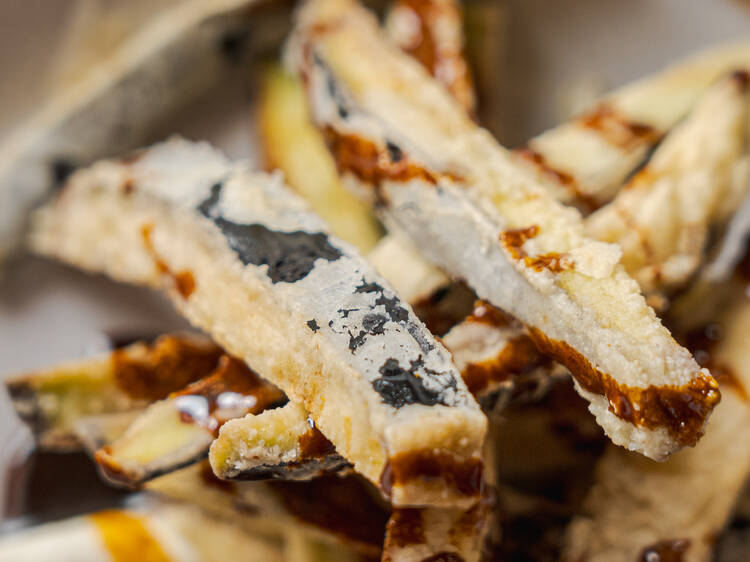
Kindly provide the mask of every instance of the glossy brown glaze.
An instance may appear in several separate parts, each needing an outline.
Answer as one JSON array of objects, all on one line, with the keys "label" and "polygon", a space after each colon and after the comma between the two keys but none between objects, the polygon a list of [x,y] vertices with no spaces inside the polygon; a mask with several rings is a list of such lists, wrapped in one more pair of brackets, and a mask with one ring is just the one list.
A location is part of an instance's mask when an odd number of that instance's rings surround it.
[{"label": "glossy brown glaze", "polygon": [[469,390],[475,398],[495,384],[508,380],[515,375],[520,375],[528,372],[547,360],[539,353],[534,343],[529,337],[522,335],[508,341],[496,356],[481,361],[468,363],[461,369],[461,375]]},{"label": "glossy brown glaze", "polygon": [[592,111],[582,116],[579,121],[582,127],[594,130],[600,134],[607,142],[624,150],[630,150],[641,144],[651,144],[657,142],[662,135],[649,125],[626,119],[609,105],[603,103],[599,105]]},{"label": "glossy brown glaze", "polygon": [[347,539],[368,545],[380,551],[385,534],[385,528],[389,515],[387,508],[377,501],[375,496],[361,477],[352,475],[344,477],[328,475],[306,482],[284,481],[269,481],[266,485],[277,494],[290,512],[301,520]]},{"label": "glossy brown glaze", "polygon": [[573,175],[555,168],[548,163],[544,155],[529,147],[523,147],[512,151],[517,155],[534,166],[545,176],[549,178],[556,184],[564,188],[571,196],[574,203],[583,211],[587,213],[593,212],[601,206],[595,199],[581,192],[578,181]]},{"label": "glossy brown glaze", "polygon": [[522,260],[525,266],[536,271],[548,270],[555,273],[571,269],[574,265],[572,260],[565,254],[561,254],[552,252],[535,256],[529,256],[523,248],[524,242],[537,236],[539,232],[539,228],[536,224],[529,227],[504,231],[500,234],[499,239],[501,243],[515,260]]},{"label": "glossy brown glaze", "polygon": [[694,445],[703,433],[703,427],[709,414],[720,400],[720,394],[717,382],[709,375],[698,372],[690,382],[681,386],[668,385],[639,388],[619,383],[609,375],[598,370],[582,355],[564,341],[552,340],[535,328],[529,328],[530,336],[540,351],[553,357],[568,368],[572,375],[584,390],[606,397],[609,402],[609,410],[618,417],[634,425],[651,429],[664,428],[682,446]]},{"label": "glossy brown glaze", "polygon": [[165,398],[169,393],[184,387],[188,384],[211,373],[216,367],[222,352],[220,348],[207,342],[198,343],[190,339],[176,336],[161,336],[153,344],[147,345],[146,354],[134,353],[127,348],[112,351],[111,360],[113,376],[119,388],[134,399],[157,400]]},{"label": "glossy brown glaze", "polygon": [[[187,423],[197,423],[205,426],[217,434],[220,427],[229,419],[247,414],[258,414],[270,407],[285,402],[285,396],[278,388],[262,379],[243,362],[227,355],[223,354],[215,371],[208,376],[189,385],[181,391],[172,394],[169,398],[174,398],[182,420]],[[182,407],[179,397],[195,397],[204,398],[205,408]]]},{"label": "glossy brown glaze", "polygon": [[523,250],[523,246],[526,241],[537,236],[539,232],[538,224],[523,228],[503,231],[499,236],[499,240],[514,259],[519,260],[527,256],[526,252]]},{"label": "glossy brown glaze", "polygon": [[475,110],[474,88],[469,67],[462,51],[460,43],[456,44],[451,28],[446,30],[448,22],[453,23],[460,33],[462,19],[456,3],[427,0],[399,0],[393,8],[399,10],[409,10],[412,21],[419,22],[419,29],[405,41],[401,41],[399,46],[423,65],[453,96],[473,118]]},{"label": "glossy brown glaze", "polygon": [[[386,543],[386,550],[403,549],[412,546],[422,545],[433,552],[436,546],[427,539],[424,516],[426,510],[436,508],[396,508],[393,512],[387,526]],[[439,537],[440,544],[444,545],[449,544],[455,547],[471,540],[480,541],[486,528],[487,519],[491,512],[494,504],[491,498],[494,494],[486,493],[473,506],[457,516],[453,513],[449,515],[454,521],[447,530],[446,535]],[[420,560],[442,560],[451,561],[464,559],[457,553],[452,551],[444,550]]]},{"label": "glossy brown glaze", "polygon": [[641,552],[637,562],[683,562],[685,554],[690,546],[690,539],[676,539],[674,540],[663,540],[651,545],[646,546]]},{"label": "glossy brown glaze", "polygon": [[464,321],[471,323],[480,323],[495,327],[504,327],[509,325],[511,321],[510,317],[498,308],[483,300],[476,300],[471,314]]},{"label": "glossy brown glaze", "polygon": [[533,270],[538,271],[548,270],[554,273],[558,273],[572,268],[572,262],[566,255],[553,252],[534,256],[528,256],[524,257],[524,263]]},{"label": "glossy brown glaze", "polygon": [[431,184],[437,184],[437,176],[411,161],[408,156],[399,151],[388,151],[386,147],[381,148],[371,141],[356,135],[340,133],[331,127],[327,127],[324,131],[324,137],[337,165],[340,174],[351,173],[363,182],[374,186],[376,193],[376,199],[379,204],[388,204],[380,187],[381,183],[387,180],[399,182],[404,182],[416,179],[420,179]]},{"label": "glossy brown glaze", "polygon": [[447,489],[455,491],[464,496],[476,496],[481,493],[483,482],[483,464],[480,458],[457,459],[452,453],[428,450],[410,452],[397,454],[388,460],[381,475],[381,490],[390,497],[394,486],[403,486],[415,480],[422,480],[426,482],[441,481]]},{"label": "glossy brown glaze", "polygon": [[496,496],[496,491],[490,486],[485,486],[480,501],[463,513],[448,531],[449,536],[454,544],[458,544],[466,537],[476,537],[480,536],[485,528],[493,509],[497,507]]},{"label": "glossy brown glaze", "polygon": [[196,284],[193,274],[189,271],[186,270],[174,275],[175,287],[179,294],[185,299],[189,298],[195,290]]},{"label": "glossy brown glaze", "polygon": [[524,147],[514,150],[515,154],[532,163],[537,167],[545,174],[552,178],[556,183],[569,188],[577,194],[577,181],[574,176],[566,172],[561,171],[554,168],[547,162],[545,157],[540,153],[528,147]]},{"label": "glossy brown glaze", "polygon": [[196,282],[192,273],[187,270],[182,270],[178,272],[173,272],[162,258],[158,255],[153,244],[152,237],[153,225],[142,225],[141,232],[144,247],[153,260],[156,268],[159,273],[171,278],[175,289],[184,299],[188,299],[192,294],[196,287]]},{"label": "glossy brown glaze", "polygon": [[401,548],[411,545],[420,544],[424,544],[426,541],[422,517],[422,509],[418,508],[398,508],[393,511],[387,525],[386,531],[389,543],[396,547]]},{"label": "glossy brown glaze", "polygon": [[[469,362],[462,368],[461,375],[471,393],[476,397],[493,385],[509,379],[514,375],[520,375],[528,372],[548,360],[540,354],[531,339],[524,335],[520,335],[511,339],[500,349],[498,354],[481,361]],[[466,318],[464,322],[483,324],[494,327],[501,328],[508,326],[512,321],[503,311],[484,301],[477,300],[471,315]]]}]

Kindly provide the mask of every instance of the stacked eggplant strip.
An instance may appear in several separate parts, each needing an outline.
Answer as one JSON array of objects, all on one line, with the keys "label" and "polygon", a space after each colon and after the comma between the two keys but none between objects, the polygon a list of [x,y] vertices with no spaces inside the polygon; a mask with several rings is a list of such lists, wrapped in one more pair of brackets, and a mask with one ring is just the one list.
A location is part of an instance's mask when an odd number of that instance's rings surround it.
[{"label": "stacked eggplant strip", "polygon": [[[673,160],[680,157],[679,149],[684,150],[689,143],[713,143],[715,139],[726,139],[724,146],[720,144],[717,151],[704,155],[704,160],[688,166],[681,177],[668,169],[662,172],[660,179],[671,182],[669,189],[679,197],[684,197],[695,184],[696,177],[704,186],[705,196],[715,201],[724,197],[727,192],[727,168],[736,166],[735,191],[726,208],[731,208],[736,205],[737,197],[743,195],[747,187],[746,178],[742,172],[745,142],[746,99],[743,84],[743,74],[731,75],[708,92],[692,113],[687,123],[669,135],[665,144],[652,157],[653,164],[648,164],[639,177],[648,180],[644,183],[653,192],[654,176],[650,175],[653,166],[664,160],[661,154],[671,155]],[[467,363],[461,360],[460,341],[451,340],[451,335],[466,334],[463,339],[479,353],[486,351],[478,330],[485,329],[492,334],[490,321],[484,324],[474,321],[457,326],[445,339],[446,344],[454,353],[454,358],[468,383],[464,368]],[[703,220],[718,225],[728,217],[713,206],[708,206],[701,209],[708,214]],[[693,233],[698,225],[688,224],[688,219],[695,220],[689,211],[675,220],[676,225],[682,223],[685,230],[689,225]],[[601,211],[599,215],[614,214],[622,203],[618,197],[612,205]],[[394,271],[404,270],[393,264],[404,263],[386,258],[381,262]],[[662,290],[670,287],[663,277],[650,286]],[[648,201],[640,201],[635,206],[635,214],[648,208]],[[622,173],[622,166],[613,165],[608,169],[609,174]],[[510,337],[523,336],[523,331],[517,328],[509,330]],[[693,248],[697,261],[705,249],[699,245]],[[650,234],[656,243],[664,243],[652,233],[647,233],[643,243],[648,243]],[[683,284],[689,276],[685,275],[675,283],[671,282],[671,288]],[[388,236],[380,245],[388,244],[398,247]],[[557,174],[549,174],[554,178],[565,177]],[[378,251],[374,255],[378,264]],[[667,72],[667,78],[675,73]],[[398,255],[394,250],[390,256]],[[709,115],[714,118],[709,123]],[[482,365],[482,360],[474,363]],[[718,104],[718,99],[725,103]]]},{"label": "stacked eggplant strip", "polygon": [[365,558],[349,548],[296,533],[294,525],[288,522],[285,530],[275,528],[275,533],[248,532],[250,527],[236,523],[236,515],[230,519],[217,518],[193,505],[160,500],[153,497],[128,507],[97,512],[43,525],[0,537],[0,560],[7,562],[22,560],[106,560],[116,562],[125,562],[141,559],[155,562],[190,561],[218,562],[233,558],[241,551],[244,560],[263,562],[294,560],[314,562],[321,555],[330,560],[359,561]]},{"label": "stacked eggplant strip", "polygon": [[278,388],[262,380],[243,363],[223,353],[221,349],[205,337],[186,334],[160,336],[154,343],[138,342],[107,355],[9,379],[6,384],[17,412],[35,431],[38,445],[45,450],[74,451],[82,446],[93,455],[105,477],[121,485],[134,486],[144,481],[204,458],[221,425],[230,419],[285,404],[286,398]]},{"label": "stacked eggplant strip", "polygon": [[[370,198],[386,219],[408,233],[428,257],[455,275],[464,277],[480,297],[513,314],[526,324],[537,346],[570,368],[580,393],[591,402],[591,410],[614,442],[660,460],[682,447],[696,442],[719,396],[717,384],[673,338],[646,304],[636,285],[619,264],[619,249],[586,237],[580,215],[549,197],[521,167],[483,131],[475,126],[440,86],[433,82],[419,65],[392,47],[379,31],[373,18],[353,2],[308,2],[298,14],[297,28],[289,44],[288,58],[302,76],[308,92],[313,117],[326,134],[341,172],[350,181],[370,190]],[[676,415],[678,404],[691,404]]]},{"label": "stacked eggplant strip", "polygon": [[[638,280],[643,292],[652,297],[673,292],[686,284],[706,256],[709,235],[725,229],[733,211],[747,195],[749,185],[747,144],[748,126],[748,99],[744,72],[735,72],[726,77],[710,89],[681,125],[669,133],[645,166],[619,193],[614,200],[586,219],[587,230],[596,239],[616,243],[623,249],[622,264]],[[508,321],[472,323],[467,321],[456,326],[445,336],[445,343],[452,351],[470,389],[476,390],[481,381],[507,378],[506,372],[517,373],[536,368],[539,362],[534,346],[521,325]],[[470,381],[472,371],[480,381]],[[658,305],[665,301],[652,299]]]},{"label": "stacked eggplant strip", "polygon": [[[170,500],[195,504],[214,516],[239,524],[248,532],[271,538],[284,537],[291,533],[301,536],[307,540],[347,549],[365,556],[375,557],[380,555],[389,511],[389,507],[365,481],[354,475],[342,477],[329,475],[309,482],[227,482],[216,479],[207,463],[199,463],[148,482],[145,487],[148,492]],[[297,560],[291,557],[286,560]]]},{"label": "stacked eggplant strip", "polygon": [[[611,446],[597,465],[597,479],[587,498],[583,512],[571,522],[566,537],[565,559],[628,561],[654,553],[663,559],[680,554],[682,559],[692,562],[710,560],[715,540],[724,528],[750,472],[750,451],[747,429],[750,418],[748,391],[750,384],[748,333],[750,329],[750,303],[746,291],[746,279],[733,279],[714,289],[731,293],[720,313],[714,312],[713,323],[691,330],[701,336],[694,344],[717,375],[722,387],[723,398],[713,417],[706,435],[694,449],[682,451],[662,465],[626,454]],[[692,317],[682,319],[683,325],[692,326]]]},{"label": "stacked eggplant strip", "polygon": [[646,295],[657,289],[667,290],[684,285],[701,264],[710,234],[724,224],[740,204],[747,192],[749,176],[748,171],[748,73],[743,70],[734,73],[718,82],[706,93],[683,123],[667,136],[641,171],[627,183],[612,202],[587,218],[587,231],[597,239],[617,243],[623,251],[622,263],[638,282]]},{"label": "stacked eggplant strip", "polygon": [[[97,452],[97,460],[111,478],[126,483],[134,484],[199,457],[209,436],[201,427],[187,427],[179,423],[177,416],[185,417],[185,413],[176,408],[173,404],[179,397],[150,407],[148,413],[119,440]],[[166,427],[175,427],[174,431],[162,431],[161,435],[168,435],[170,446],[158,448],[146,441],[156,425],[164,425],[166,421]],[[270,468],[287,477],[294,477],[287,461],[280,466],[269,465],[262,471],[253,470],[258,476],[269,473]],[[302,463],[302,473],[309,477],[312,463]],[[339,459],[332,464],[339,466],[346,461],[333,454],[332,459]],[[283,453],[272,457],[278,462],[285,457]],[[333,446],[321,435],[322,439],[332,451]],[[142,449],[150,450],[155,457],[150,456]],[[292,446],[293,452],[295,445],[300,450],[295,440]],[[243,477],[250,477],[247,472],[243,472]],[[276,416],[274,412],[267,416]]]},{"label": "stacked eggplant strip", "polygon": [[[228,352],[251,363],[258,373],[279,386],[292,401],[304,404],[318,427],[355,469],[384,490],[395,504],[467,505],[475,503],[481,466],[479,450],[487,423],[443,348],[372,268],[349,246],[330,237],[321,222],[277,180],[232,165],[210,147],[176,139],[151,148],[122,161],[105,161],[73,175],[59,196],[36,215],[30,241],[36,251],[92,271],[104,272],[118,280],[163,288],[190,321],[209,332]],[[445,468],[444,477],[424,479],[419,470],[405,473],[398,467],[424,455],[438,457]],[[381,475],[393,469],[398,477],[381,485]]]},{"label": "stacked eggplant strip", "polygon": [[214,371],[201,379],[170,395],[167,399],[153,403],[128,428],[120,437],[96,450],[95,460],[105,476],[112,481],[128,485],[133,485],[204,458],[220,427],[228,420],[250,414],[256,414],[287,402],[284,394],[274,386],[261,379],[242,362],[224,354]]},{"label": "stacked eggplant strip", "polygon": [[562,201],[576,206],[586,213],[598,208],[612,199],[636,167],[646,159],[665,133],[671,130],[693,107],[709,86],[723,75],[734,70],[747,68],[750,57],[750,43],[740,42],[703,52],[671,67],[623,87],[606,96],[581,116],[541,134],[528,143],[528,151],[519,153],[536,168],[538,181],[553,192]]},{"label": "stacked eggplant strip", "polygon": [[206,338],[185,334],[173,334],[160,337],[152,343],[138,342],[105,356],[65,364],[45,370],[7,379],[5,383],[18,414],[33,430],[38,444],[48,450],[62,451],[78,448],[75,425],[83,419],[93,416],[142,411],[150,402],[161,399],[209,373],[217,366],[221,353],[221,349]]},{"label": "stacked eggplant strip", "polygon": [[488,522],[488,512],[492,506],[480,502],[470,510],[422,508],[402,508],[394,510],[387,525],[383,557],[383,562],[410,561],[421,561],[442,556],[449,560],[478,561],[482,551],[482,539],[485,535]]},{"label": "stacked eggplant strip", "polygon": [[88,164],[96,159],[134,149],[155,134],[155,127],[174,111],[183,107],[228,75],[232,68],[224,53],[217,47],[225,35],[235,29],[243,19],[243,11],[255,3],[250,0],[223,0],[209,4],[193,0],[163,9],[83,76],[67,84],[27,123],[8,138],[0,148],[0,261],[22,242],[26,216],[31,209],[48,195],[57,184],[77,166]]},{"label": "stacked eggplant strip", "polygon": [[[730,146],[728,150],[725,151],[725,154],[720,154],[718,158],[714,158],[711,164],[717,161],[722,162],[722,158],[726,161],[727,159],[731,161],[736,160],[740,163],[740,160],[737,156],[736,151],[737,153],[736,147],[739,145],[736,141],[744,139],[744,131],[741,131],[739,125],[741,123],[741,119],[736,118],[728,124],[733,133],[734,134],[727,135],[728,139],[735,142],[734,147]],[[722,108],[718,113],[718,115],[726,117],[728,115],[733,118],[731,109],[733,103],[735,108],[740,104],[744,105],[744,102],[741,100],[743,92],[741,87],[738,92],[732,92],[740,95],[734,95],[734,99],[730,99],[729,108]],[[696,114],[691,119],[700,123],[701,121],[701,112],[702,110],[703,122],[705,127],[705,116],[707,112],[706,106],[709,106],[710,102],[703,102],[702,109],[696,109]],[[720,130],[721,122],[719,122],[716,130],[710,131],[706,131],[703,136],[703,138],[715,138],[721,135],[722,131]],[[742,81],[737,79],[742,77],[739,75],[728,80],[731,89],[732,88],[731,84],[734,82],[740,86]],[[682,138],[689,137],[696,138],[701,133],[698,131],[692,131],[691,135],[682,134]],[[610,173],[616,173],[620,172],[617,166],[612,166]],[[708,173],[708,179],[709,181],[715,178],[719,174],[712,174]],[[715,197],[719,195],[720,189],[716,189],[710,196]],[[446,342],[449,348],[453,349],[452,342],[446,338]],[[391,261],[391,267],[395,270],[399,268],[393,266],[393,263],[400,263],[397,261]],[[467,330],[463,326],[456,332],[458,333],[463,330]],[[388,260],[383,260],[384,264],[388,265]],[[469,341],[473,338],[466,337],[466,341]],[[389,236],[386,240],[392,244]],[[714,93],[713,95],[715,99],[718,95]],[[698,169],[698,174],[700,174],[702,170]],[[460,360],[459,362],[459,367],[462,367]],[[735,111],[734,117],[736,117],[737,111]],[[467,323],[469,327],[473,323]],[[743,106],[740,110],[745,111]],[[725,94],[727,88],[724,86]],[[698,168],[696,165],[692,169]],[[726,183],[720,181],[719,184]],[[675,180],[673,178],[669,178],[675,181],[679,179]],[[683,192],[686,190],[683,186]],[[683,143],[687,142],[686,138]],[[733,147],[735,155],[733,154]],[[719,86],[715,89],[718,90]],[[454,352],[454,358],[455,356],[455,350]],[[475,342],[476,338],[474,338]]]},{"label": "stacked eggplant strip", "polygon": [[259,134],[264,148],[263,154],[266,170],[282,169],[288,185],[306,199],[312,208],[330,227],[333,233],[356,246],[363,252],[369,251],[377,242],[381,235],[380,227],[368,208],[351,194],[340,184],[335,164],[330,157],[323,140],[309,121],[305,99],[293,77],[277,66],[272,66],[264,72],[258,109]]}]

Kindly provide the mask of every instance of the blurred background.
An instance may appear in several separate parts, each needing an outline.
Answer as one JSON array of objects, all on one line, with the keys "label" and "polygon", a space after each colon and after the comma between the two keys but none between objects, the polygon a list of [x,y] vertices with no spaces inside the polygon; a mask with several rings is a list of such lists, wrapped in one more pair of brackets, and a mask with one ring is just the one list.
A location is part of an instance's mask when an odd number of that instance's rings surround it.
[{"label": "blurred background", "polygon": [[[480,59],[480,79],[490,89],[485,94],[485,123],[504,144],[514,146],[580,109],[601,93],[708,45],[750,35],[750,2],[733,0],[473,0],[484,5],[477,13],[492,20],[493,33],[470,45]],[[111,338],[123,334],[151,334],[184,325],[165,301],[146,291],[126,288],[36,259],[22,257],[13,261],[0,282],[0,377],[109,349]],[[0,141],[32,115],[49,98],[97,68],[96,63],[159,10],[181,0],[0,0]],[[6,395],[0,391],[0,483],[0,512],[6,517],[32,513],[39,519],[58,518],[89,507],[99,507],[119,500],[120,494],[96,483],[94,471],[84,459],[68,456],[27,459],[32,447],[29,435],[12,414]],[[214,142],[234,157],[254,158],[252,61],[221,83],[214,85],[162,125],[163,134],[177,133]],[[282,29],[292,4],[284,1],[273,14]],[[59,486],[61,475],[67,472],[81,476],[63,489]],[[271,17],[262,11],[250,17]],[[264,57],[272,52],[261,48]]]}]

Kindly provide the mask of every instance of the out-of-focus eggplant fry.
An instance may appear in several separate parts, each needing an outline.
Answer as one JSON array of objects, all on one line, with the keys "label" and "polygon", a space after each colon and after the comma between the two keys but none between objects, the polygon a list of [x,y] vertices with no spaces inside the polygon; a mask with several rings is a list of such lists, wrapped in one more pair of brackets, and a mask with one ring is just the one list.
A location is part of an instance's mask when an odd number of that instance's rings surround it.
[{"label": "out-of-focus eggplant fry", "polygon": [[363,555],[341,544],[336,544],[330,541],[322,541],[312,537],[307,533],[300,531],[295,527],[291,527],[286,530],[284,537],[284,546],[283,553],[285,561],[304,562],[324,562],[328,561],[345,562],[372,562],[372,556]]},{"label": "out-of-focus eggplant fry", "polygon": [[72,422],[72,431],[83,450],[93,457],[97,450],[104,446],[112,443],[123,435],[130,426],[143,412],[145,408],[122,412],[83,417]]},{"label": "out-of-focus eggplant fry", "polygon": [[283,562],[283,541],[263,536],[237,525],[229,519],[216,519],[197,507],[149,498],[137,505],[123,509],[106,510],[25,529],[0,537],[0,562],[16,562],[22,560],[70,560],[94,562],[121,562],[137,560],[152,562],[219,562],[235,558],[240,551],[244,560],[251,562]]},{"label": "out-of-focus eggplant fry", "polygon": [[722,310],[733,291],[726,288],[739,282],[733,275],[736,269],[750,271],[747,261],[747,244],[750,239],[750,194],[748,194],[742,204],[733,215],[719,240],[712,249],[710,258],[687,289],[676,296],[672,301],[666,315],[669,322],[675,320],[682,330],[693,330],[708,324],[715,318],[717,310]]},{"label": "out-of-focus eggplant fry", "polygon": [[552,376],[557,374],[567,376],[565,368],[539,352],[523,326],[487,303],[478,300],[472,314],[461,323],[453,327],[442,339],[452,354],[454,361],[470,391],[485,408],[501,410],[503,405],[514,393],[523,391],[525,395],[543,392],[550,382]]},{"label": "out-of-focus eggplant fry", "polygon": [[471,116],[476,113],[476,101],[471,73],[464,55],[463,25],[461,7],[457,0],[395,0],[391,6],[386,21],[386,29],[393,42],[421,63],[439,82],[443,84]]},{"label": "out-of-focus eggplant fry", "polygon": [[467,510],[428,508],[407,508],[395,509],[388,522],[382,560],[386,562],[422,562],[426,560],[452,560],[468,562],[478,562],[481,558],[483,543],[492,507],[483,501]]},{"label": "out-of-focus eggplant fry", "polygon": [[706,90],[722,75],[736,68],[747,68],[750,63],[750,41],[726,45],[700,53],[650,76],[629,84],[609,94],[583,115],[549,130],[529,141],[527,148],[513,152],[535,172],[537,180],[561,201],[575,205],[585,212],[589,212],[610,201],[628,178],[665,134],[687,114]]},{"label": "out-of-focus eggplant fry", "polygon": [[103,61],[89,70],[85,77],[62,89],[27,122],[0,145],[0,261],[21,242],[28,212],[78,166],[87,164],[98,158],[133,149],[152,135],[160,123],[218,82],[233,69],[224,50],[217,48],[225,36],[247,22],[253,0],[225,0],[207,3],[202,0],[190,0],[160,12],[126,40]]},{"label": "out-of-focus eggplant fry", "polygon": [[214,473],[220,478],[238,480],[284,479],[289,480],[308,480],[327,472],[334,472],[350,464],[336,452],[334,446],[316,427],[306,410],[298,404],[290,403],[284,407],[230,421],[222,427],[216,440],[211,444],[210,459]]},{"label": "out-of-focus eggplant fry", "polygon": [[740,494],[734,508],[733,518],[725,530],[716,540],[712,559],[716,562],[744,562],[750,547],[750,486],[746,483],[743,490]]},{"label": "out-of-focus eggplant fry", "polygon": [[332,545],[342,545],[369,556],[379,556],[383,540],[388,513],[387,507],[378,496],[377,490],[369,488],[365,481],[356,476],[325,476],[310,482],[227,482],[217,479],[207,462],[197,464],[150,481],[145,486],[146,490],[177,500],[193,503],[218,516],[234,521],[245,528],[269,537],[283,536],[292,528],[310,537]]},{"label": "out-of-focus eggplant fry", "polygon": [[482,499],[468,509],[449,509],[429,507],[399,508],[394,509],[386,526],[386,534],[383,546],[382,562],[423,562],[427,560],[453,560],[465,562],[477,562],[484,559],[490,545],[499,540],[498,514],[495,510],[496,506],[497,466],[492,430],[498,427],[490,425],[490,433],[484,448],[484,457],[487,464]]},{"label": "out-of-focus eggplant fry", "polygon": [[428,457],[445,468],[439,478],[412,471],[399,472],[384,490],[396,505],[433,504],[454,508],[474,504],[479,493],[473,471],[481,471],[480,450],[488,423],[443,347],[375,270],[349,245],[329,234],[323,222],[309,211],[303,200],[282,185],[279,178],[249,171],[244,164],[232,164],[210,145],[174,139],[143,150],[127,159],[103,161],[71,176],[61,194],[37,213],[30,242],[37,251],[88,270],[107,273],[117,280],[164,288],[175,304],[193,323],[207,330],[228,352],[243,359],[310,412],[318,427],[357,470],[377,486],[388,467],[412,466],[414,458]]},{"label": "out-of-focus eggplant fry", "polygon": [[714,326],[716,333],[724,334],[712,346],[702,350],[722,385],[722,401],[714,414],[704,437],[695,448],[682,451],[663,464],[654,463],[611,446],[597,466],[597,480],[586,501],[584,513],[571,522],[566,538],[565,559],[615,562],[648,559],[648,554],[659,555],[661,560],[680,555],[679,559],[691,562],[710,560],[714,539],[723,529],[750,471],[750,405],[747,391],[750,387],[750,302],[743,284],[734,288],[732,298]]},{"label": "out-of-focus eggplant fry", "polygon": [[503,412],[502,419],[493,420],[490,425],[491,447],[495,448],[498,487],[494,514],[499,520],[499,539],[490,542],[492,560],[558,560],[566,525],[578,509],[593,480],[593,466],[602,453],[608,441],[587,410],[586,403],[565,380],[553,380],[548,391],[536,401],[529,403],[510,402]]},{"label": "out-of-focus eggplant fry", "polygon": [[742,71],[733,73],[710,89],[687,118],[666,137],[647,164],[624,188],[611,203],[589,216],[586,222],[588,232],[597,239],[617,243],[623,250],[622,262],[627,271],[637,280],[645,293],[676,288],[685,283],[698,268],[704,256],[710,231],[726,222],[739,204],[750,186],[748,170],[748,74]]},{"label": "out-of-focus eggplant fry", "polygon": [[73,4],[55,57],[56,63],[52,71],[52,77],[56,86],[64,86],[85,78],[88,71],[114,53],[131,35],[158,15],[160,11],[168,9],[185,0],[132,0],[125,4],[103,0],[76,0]]},{"label": "out-of-focus eggplant fry", "polygon": [[225,355],[213,373],[160,401],[149,406],[120,437],[96,451],[95,459],[103,475],[113,483],[131,486],[182,467],[206,456],[210,445],[225,421],[251,413],[256,414],[286,401],[284,394],[274,386],[262,380],[242,362]]},{"label": "out-of-focus eggplant fry", "polygon": [[273,65],[264,70],[259,107],[259,126],[266,166],[269,170],[278,168],[284,172],[286,182],[309,202],[313,210],[329,224],[333,233],[356,246],[363,252],[370,251],[382,234],[379,224],[366,206],[341,185],[335,165],[319,132],[311,122],[303,89],[294,75],[288,73],[279,66]]},{"label": "out-of-focus eggplant fry", "polygon": [[[521,319],[542,351],[553,355],[570,369],[580,393],[591,402],[591,411],[614,442],[659,460],[697,440],[719,396],[717,383],[665,329],[620,264],[617,247],[587,238],[580,215],[551,198],[505,149],[467,118],[464,111],[417,63],[390,45],[379,31],[376,20],[356,3],[343,0],[315,0],[305,3],[297,15],[297,25],[286,57],[304,78],[314,120],[325,132],[340,169],[347,181],[370,190],[370,200],[382,214],[405,231],[429,259],[465,281],[484,299]],[[691,408],[676,407],[688,401]]]},{"label": "out-of-focus eggplant fry", "polygon": [[187,334],[163,335],[151,344],[139,342],[101,357],[83,360],[28,374],[10,378],[5,383],[17,413],[32,429],[40,446],[52,450],[69,450],[78,448],[79,444],[72,430],[73,423],[80,418],[100,414],[126,411],[143,408],[150,402],[160,399],[211,372],[216,366],[221,354],[221,349],[206,338]]}]

